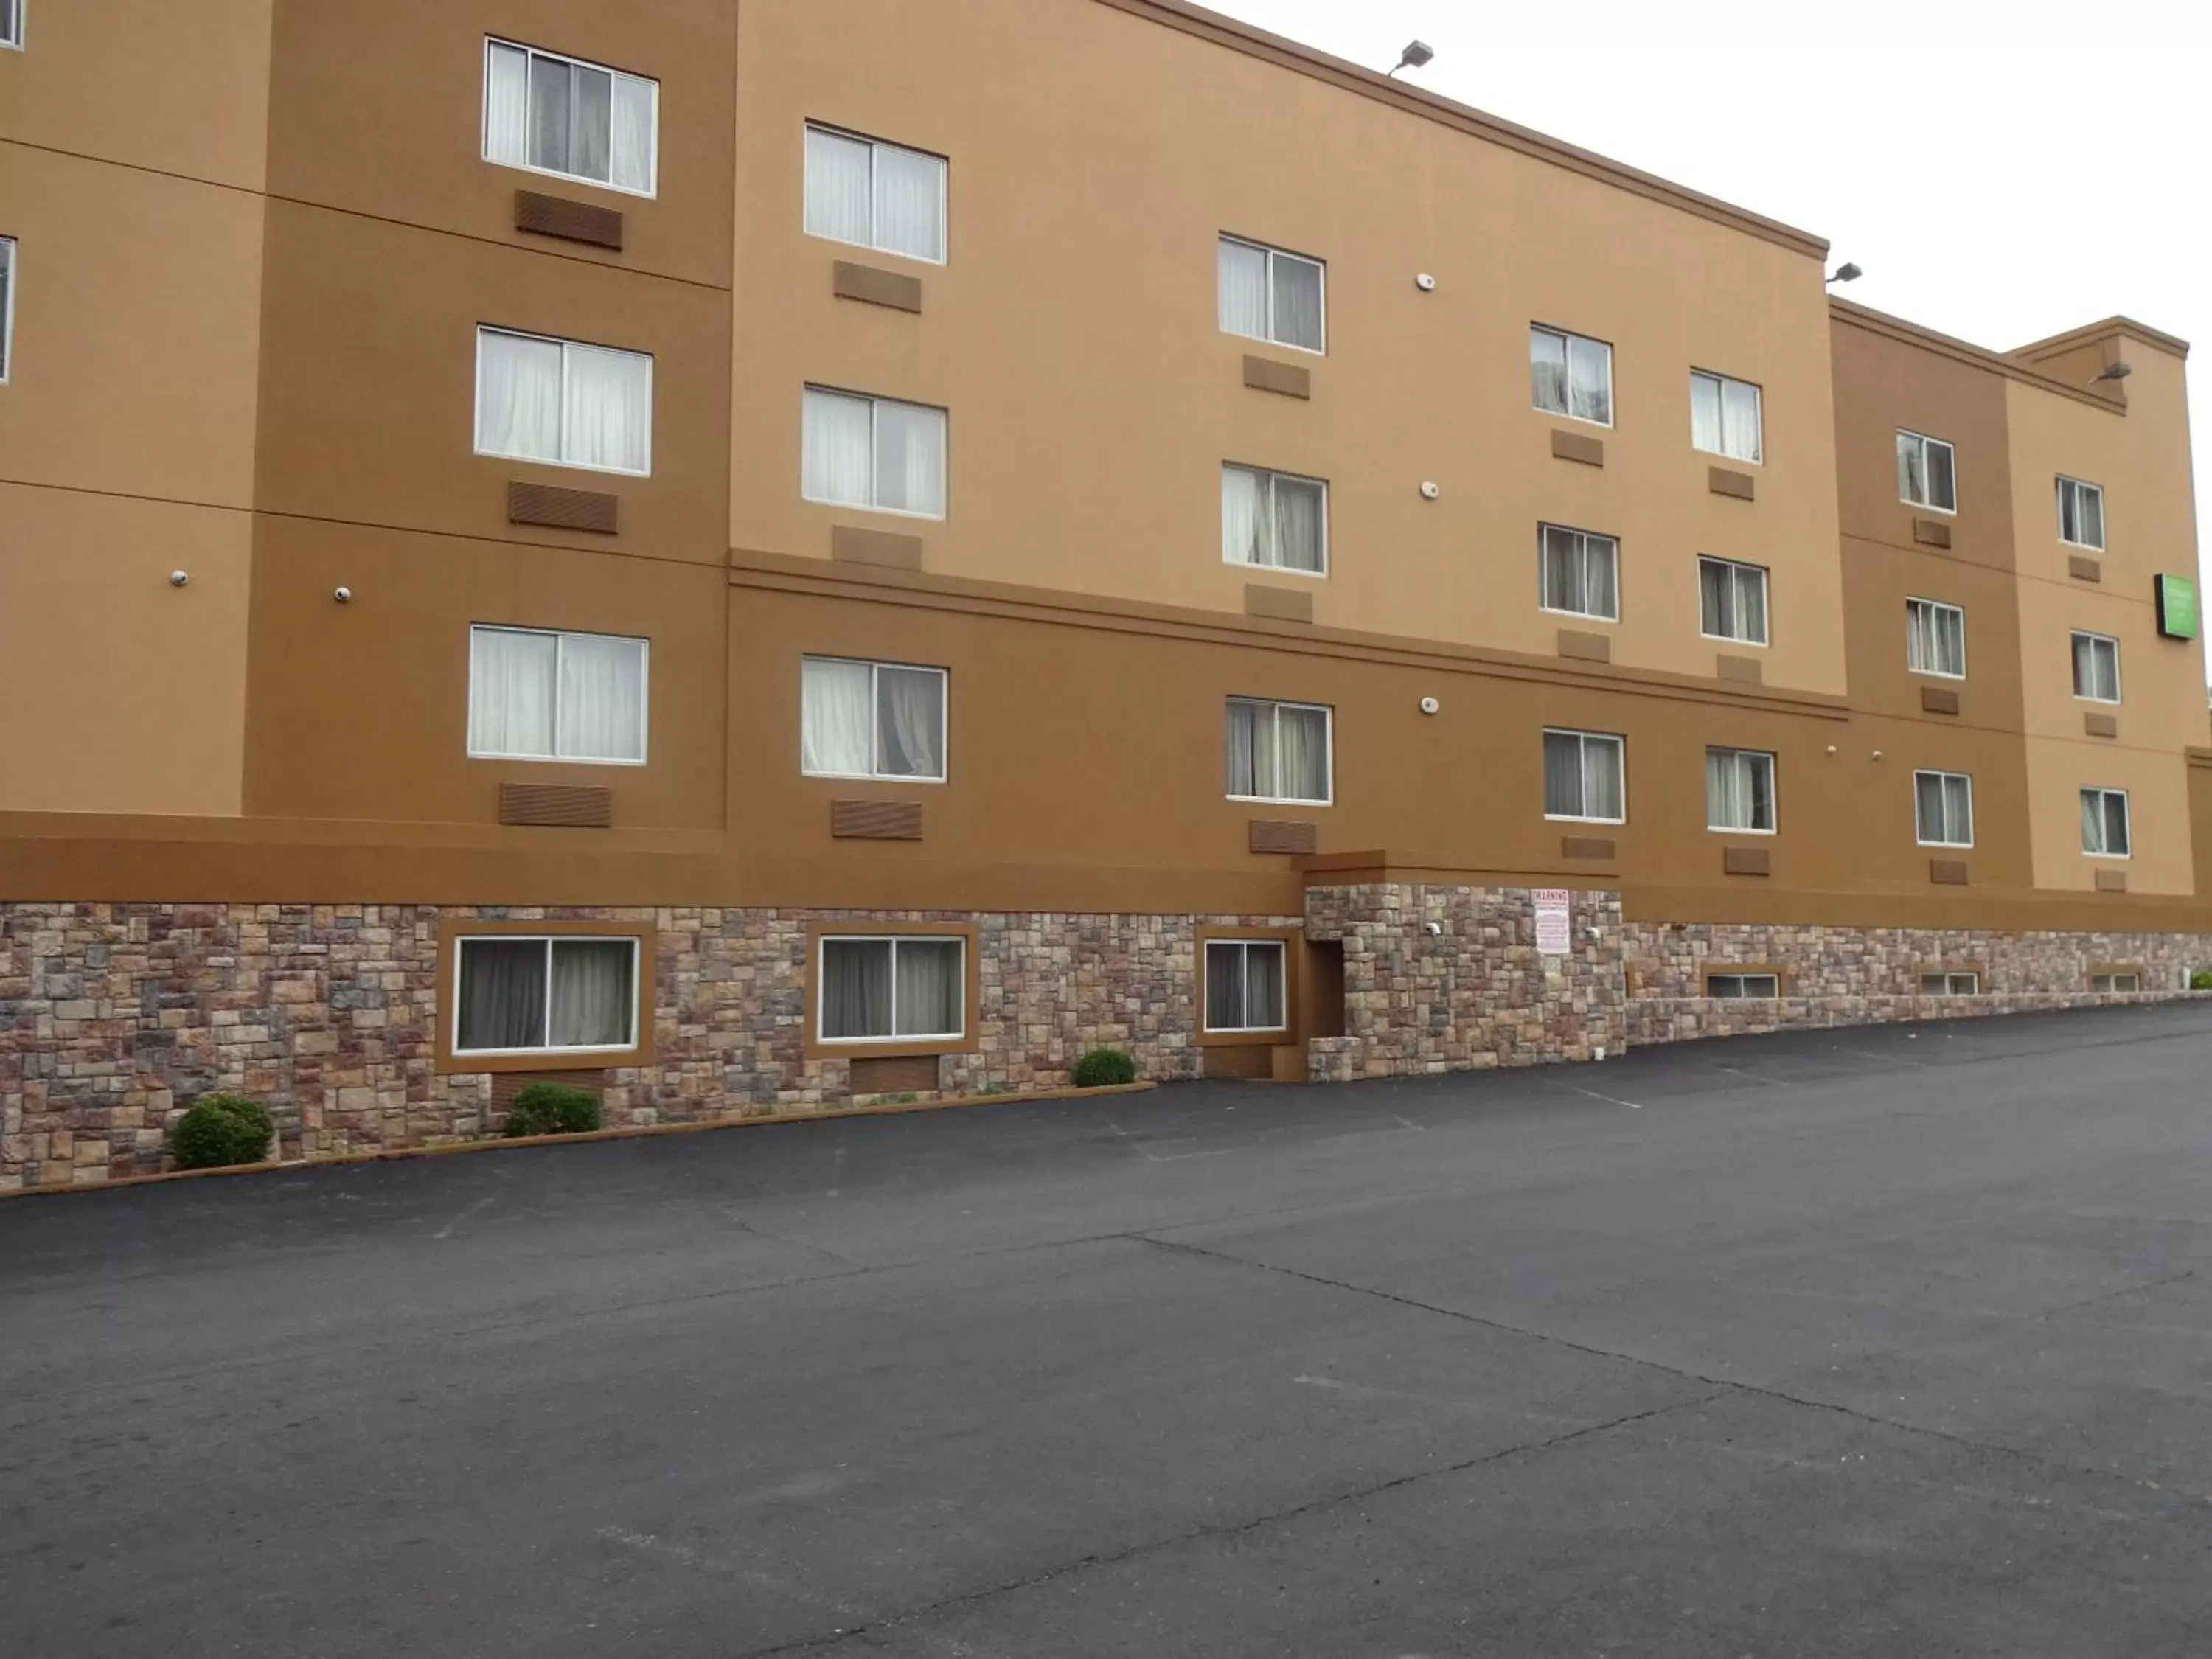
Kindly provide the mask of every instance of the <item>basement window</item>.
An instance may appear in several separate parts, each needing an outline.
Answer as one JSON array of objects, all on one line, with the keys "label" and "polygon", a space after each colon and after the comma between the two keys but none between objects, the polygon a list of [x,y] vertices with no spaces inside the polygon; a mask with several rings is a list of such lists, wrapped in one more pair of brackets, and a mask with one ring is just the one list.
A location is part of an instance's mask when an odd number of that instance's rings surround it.
[{"label": "basement window", "polygon": [[1780,995],[1779,975],[1772,972],[1716,972],[1706,975],[1705,994],[1711,998],[1728,1000],[1778,1000]]},{"label": "basement window", "polygon": [[1923,995],[1953,996],[1978,994],[1980,988],[1978,972],[1936,972],[1921,975],[1920,991]]}]

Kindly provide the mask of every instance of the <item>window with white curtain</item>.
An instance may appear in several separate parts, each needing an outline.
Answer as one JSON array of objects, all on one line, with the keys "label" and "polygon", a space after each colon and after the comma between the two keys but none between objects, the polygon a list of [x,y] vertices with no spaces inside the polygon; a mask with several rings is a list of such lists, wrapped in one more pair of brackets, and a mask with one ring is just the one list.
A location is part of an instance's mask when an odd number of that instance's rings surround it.
[{"label": "window with white curtain", "polygon": [[955,936],[825,936],[820,940],[817,979],[817,1033],[822,1042],[882,1042],[908,1038],[933,1041],[957,1040],[963,1036],[966,983],[966,939]]},{"label": "window with white curtain", "polygon": [[1979,994],[1980,986],[1978,972],[1932,972],[1920,975],[1920,989],[1923,995],[1972,995]]},{"label": "window with white curtain", "polygon": [[811,501],[941,520],[945,515],[947,412],[941,409],[809,386],[803,395],[802,494]]},{"label": "window with white curtain", "polygon": [[0,0],[0,47],[21,49],[24,44],[24,21],[25,0]]},{"label": "window with white curtain", "polygon": [[1285,944],[1279,940],[1210,939],[1204,947],[1206,1030],[1210,1032],[1275,1031],[1287,1030]]},{"label": "window with white curtain", "polygon": [[2101,486],[2060,476],[2056,482],[2060,540],[2068,544],[2099,551],[2106,548]]},{"label": "window with white curtain", "polygon": [[1701,632],[1705,636],[1763,646],[1768,643],[1767,570],[1755,565],[1700,556],[1698,562]]},{"label": "window with white curtain", "polygon": [[1612,347],[1607,343],[1540,325],[1532,325],[1530,337],[1533,404],[1537,410],[1608,426],[1612,424]]},{"label": "window with white curtain", "polygon": [[1709,372],[1693,371],[1691,377],[1693,447],[1698,450],[1754,463],[1763,461],[1761,391],[1758,386]]},{"label": "window with white curtain", "polygon": [[1900,428],[1896,432],[1896,448],[1900,501],[1905,503],[1947,514],[1956,512],[1954,453],[1952,443]]},{"label": "window with white curtain", "polygon": [[1539,526],[1540,580],[1540,609],[1612,621],[1619,620],[1618,542],[1613,538],[1553,525]]},{"label": "window with white curtain", "polygon": [[1624,739],[1619,736],[1547,728],[1543,733],[1545,814],[1549,818],[1610,823],[1625,823]]},{"label": "window with white curtain", "polygon": [[2138,971],[2097,972],[2088,977],[2092,992],[2109,994],[2131,994],[2140,992],[2141,976]]},{"label": "window with white curtain", "polygon": [[2082,851],[2087,855],[2124,859],[2131,856],[2128,793],[2125,790],[2092,787],[2080,790]]},{"label": "window with white curtain", "polygon": [[0,237],[0,386],[8,383],[12,365],[12,331],[15,291],[16,243],[13,238]]},{"label": "window with white curtain", "polygon": [[2114,638],[2076,630],[2071,634],[2074,694],[2078,698],[2116,704],[2121,701],[2119,674],[2119,642]]},{"label": "window with white curtain", "polygon": [[1328,485],[1324,481],[1226,463],[1222,467],[1222,553],[1225,562],[1313,574],[1326,574]]},{"label": "window with white curtain", "polygon": [[1733,1000],[1777,1000],[1780,994],[1779,976],[1773,973],[1711,972],[1705,975],[1705,994],[1707,997]]},{"label": "window with white curtain", "polygon": [[1224,332],[1318,353],[1325,350],[1325,266],[1318,260],[1224,234],[1218,242],[1218,326]]},{"label": "window with white curtain", "polygon": [[653,360],[649,355],[479,326],[475,449],[481,454],[596,471],[650,476]]},{"label": "window with white curtain", "polygon": [[945,780],[948,677],[944,669],[808,656],[802,662],[802,770],[812,775],[939,781]]},{"label": "window with white curtain", "polygon": [[501,935],[462,937],[456,941],[453,1051],[458,1054],[499,1054],[633,1049],[637,1046],[638,940],[628,938]]},{"label": "window with white curtain", "polygon": [[642,765],[647,757],[649,642],[641,638],[478,625],[471,629],[469,755],[473,757]]},{"label": "window with white curtain", "polygon": [[1329,805],[1332,799],[1332,711],[1327,707],[1231,696],[1227,702],[1226,793],[1232,799],[1313,805]]},{"label": "window with white curtain", "polygon": [[805,230],[810,234],[931,263],[945,263],[948,163],[941,157],[809,122],[805,135]]},{"label": "window with white curtain", "polygon": [[1708,827],[1711,830],[1742,833],[1773,833],[1777,825],[1774,781],[1775,757],[1767,752],[1712,747],[1706,750],[1706,789],[1708,805]]},{"label": "window with white curtain", "polygon": [[1964,678],[1966,671],[1963,610],[1958,605],[1911,597],[1906,601],[1908,624],[1908,670],[1912,672],[1945,678]]},{"label": "window with white curtain", "polygon": [[596,184],[647,198],[656,191],[659,83],[653,81],[570,58],[495,39],[486,39],[483,155],[489,162]]},{"label": "window with white curtain", "polygon": [[1924,846],[1971,848],[1973,844],[1972,783],[1970,775],[1923,769],[1914,774],[1917,842]]}]

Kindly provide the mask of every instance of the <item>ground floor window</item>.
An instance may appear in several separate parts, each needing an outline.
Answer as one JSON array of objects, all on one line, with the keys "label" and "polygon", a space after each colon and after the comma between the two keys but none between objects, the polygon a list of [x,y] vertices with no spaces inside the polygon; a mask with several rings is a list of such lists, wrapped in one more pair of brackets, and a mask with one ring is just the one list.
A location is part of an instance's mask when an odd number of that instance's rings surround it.
[{"label": "ground floor window", "polygon": [[458,941],[454,1049],[457,1054],[514,1054],[634,1048],[637,1042],[638,941],[633,938],[464,937]]},{"label": "ground floor window", "polygon": [[1285,1030],[1285,945],[1279,940],[1208,940],[1205,951],[1206,1030],[1215,1032]]},{"label": "ground floor window", "polygon": [[1780,996],[1779,976],[1772,972],[1717,972],[1708,974],[1705,980],[1705,994],[1708,997],[1735,1000],[1775,1000]]},{"label": "ground floor window", "polygon": [[820,941],[818,1029],[824,1042],[902,1039],[955,1040],[963,1036],[967,941],[962,937],[825,937]]},{"label": "ground floor window", "polygon": [[1980,988],[1978,972],[1936,972],[1921,975],[1920,991],[1924,995],[1968,995],[1978,994]]},{"label": "ground floor window", "polygon": [[2131,970],[2094,973],[2090,976],[2091,990],[2099,993],[2136,993],[2141,990],[2140,973]]}]

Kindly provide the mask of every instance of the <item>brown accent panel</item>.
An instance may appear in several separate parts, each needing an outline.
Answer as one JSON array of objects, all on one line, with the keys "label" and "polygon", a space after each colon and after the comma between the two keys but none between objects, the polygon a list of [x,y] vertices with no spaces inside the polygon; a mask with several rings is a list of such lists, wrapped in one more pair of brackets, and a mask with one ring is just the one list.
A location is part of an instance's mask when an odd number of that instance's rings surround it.
[{"label": "brown accent panel", "polygon": [[840,524],[831,526],[832,558],[839,562],[904,570],[920,570],[922,562],[923,542],[916,536],[878,531]]},{"label": "brown accent panel", "polygon": [[838,799],[831,801],[831,831],[834,838],[915,841],[923,839],[922,807],[919,802]]},{"label": "brown accent panel", "polygon": [[1308,1037],[1340,1037],[1346,1035],[1346,1000],[1343,947],[1341,939],[1307,940],[1305,951],[1306,987],[1306,1011],[1305,1031]]},{"label": "brown accent panel", "polygon": [[1923,712],[1955,716],[1960,713],[1961,699],[1957,690],[1943,687],[1924,686],[1921,690],[1921,704]]},{"label": "brown accent panel", "polygon": [[1951,526],[1941,520],[1916,517],[1911,523],[1912,538],[1917,544],[1948,550],[1952,544]]},{"label": "brown accent panel", "polygon": [[[441,1074],[498,1074],[513,1073],[562,1077],[573,1074],[597,1058],[609,1067],[648,1066],[654,1060],[655,1015],[656,930],[652,921],[604,921],[574,920],[479,920],[448,915],[440,919],[434,1068]],[[635,939],[636,943],[636,1042],[634,1048],[578,1053],[455,1055],[453,1051],[457,1013],[458,941],[462,938],[503,936]]]},{"label": "brown accent panel", "polygon": [[1711,493],[1751,501],[1755,496],[1755,480],[1752,475],[1718,467],[1710,467],[1709,471],[1709,488]]},{"label": "brown accent panel", "polygon": [[933,1055],[881,1056],[855,1059],[850,1065],[850,1091],[854,1096],[933,1092],[941,1088],[939,1056]]},{"label": "brown accent panel", "polygon": [[604,1069],[499,1073],[493,1074],[491,1097],[493,1110],[501,1113],[511,1108],[517,1095],[525,1088],[538,1083],[556,1084],[586,1091],[599,1097],[605,1087],[606,1077]]},{"label": "brown accent panel", "polygon": [[1260,584],[1245,585],[1245,611],[1248,615],[1282,621],[1310,623],[1313,619],[1312,595],[1310,591],[1279,588]]},{"label": "brown accent panel", "polygon": [[1768,876],[1771,872],[1771,854],[1765,848],[1723,848],[1723,872],[1729,875]]},{"label": "brown accent panel", "polygon": [[1273,1047],[1268,1043],[1253,1044],[1210,1046],[1203,1051],[1202,1074],[1209,1079],[1251,1080],[1273,1080]]},{"label": "brown accent panel", "polygon": [[[842,1057],[855,1061],[874,1058],[929,1056],[975,1052],[979,1047],[980,1006],[980,955],[977,928],[974,924],[858,919],[811,922],[807,928],[804,1048],[809,1059]],[[871,938],[956,938],[964,941],[963,1035],[938,1041],[899,1037],[872,1042],[823,1042],[819,1036],[820,993],[819,975],[824,936]]]},{"label": "brown accent panel", "polygon": [[2117,870],[2100,869],[2095,872],[2095,890],[2101,892],[2125,892],[2128,887],[2126,872]]},{"label": "brown accent panel", "polygon": [[1317,852],[1317,825],[1312,822],[1259,819],[1249,820],[1249,851],[1257,854],[1312,854]]},{"label": "brown accent panel", "polygon": [[1555,458],[1598,467],[1604,466],[1604,447],[1601,440],[1555,428],[1551,434],[1551,450]]},{"label": "brown accent panel", "polygon": [[1763,663],[1758,659],[1722,653],[1716,656],[1717,677],[1722,679],[1741,683],[1763,684]]},{"label": "brown accent panel", "polygon": [[1611,662],[1612,641],[1609,635],[1590,632],[1562,629],[1558,631],[1558,652],[1563,657],[1599,662]]},{"label": "brown accent panel", "polygon": [[1311,397],[1310,371],[1306,368],[1249,354],[1243,357],[1243,383],[1247,387],[1306,400]]},{"label": "brown accent panel", "polygon": [[612,827],[613,793],[611,788],[570,785],[501,783],[499,793],[499,822],[504,825],[608,829]]},{"label": "brown accent panel", "polygon": [[1929,880],[1935,884],[1965,885],[1969,884],[1969,865],[1964,860],[1931,859],[1929,865]]},{"label": "brown accent panel", "polygon": [[1563,836],[1561,843],[1561,856],[1570,859],[1610,860],[1617,857],[1617,842],[1610,838]]},{"label": "brown accent panel", "polygon": [[2083,717],[2085,734],[2094,738],[2116,738],[2118,735],[2117,720],[2113,715],[2092,712],[2085,712]]},{"label": "brown accent panel", "polygon": [[615,494],[511,480],[507,487],[507,520],[511,523],[612,534],[618,532],[619,498]]},{"label": "brown accent panel", "polygon": [[2075,579],[2092,582],[2101,583],[2102,565],[2098,559],[2077,554],[2069,556],[2068,565],[2069,576]]},{"label": "brown accent panel", "polygon": [[514,222],[515,229],[620,251],[623,246],[624,221],[621,210],[526,190],[516,191]]},{"label": "brown accent panel", "polygon": [[839,297],[918,314],[922,312],[922,286],[920,277],[841,259],[833,264],[833,293]]}]

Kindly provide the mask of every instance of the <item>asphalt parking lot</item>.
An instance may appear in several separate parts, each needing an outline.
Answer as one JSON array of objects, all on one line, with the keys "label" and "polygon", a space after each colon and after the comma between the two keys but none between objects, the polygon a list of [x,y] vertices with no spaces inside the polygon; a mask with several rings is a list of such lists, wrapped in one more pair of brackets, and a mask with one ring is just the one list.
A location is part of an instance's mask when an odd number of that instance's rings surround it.
[{"label": "asphalt parking lot", "polygon": [[1308,1090],[1237,1085],[265,1176],[0,1202],[0,1627],[21,1655],[750,1659],[768,1655],[1184,1656],[2197,1656],[2212,1649],[2212,1010],[2194,1005],[1760,1038],[1640,1052],[1602,1066]]}]

